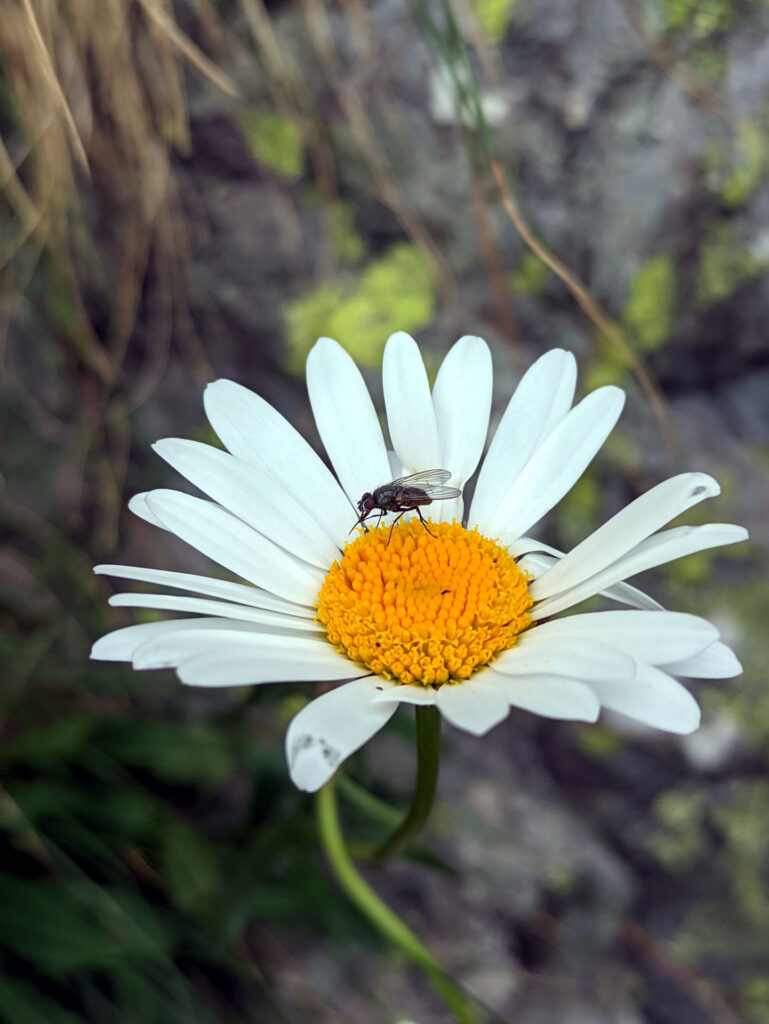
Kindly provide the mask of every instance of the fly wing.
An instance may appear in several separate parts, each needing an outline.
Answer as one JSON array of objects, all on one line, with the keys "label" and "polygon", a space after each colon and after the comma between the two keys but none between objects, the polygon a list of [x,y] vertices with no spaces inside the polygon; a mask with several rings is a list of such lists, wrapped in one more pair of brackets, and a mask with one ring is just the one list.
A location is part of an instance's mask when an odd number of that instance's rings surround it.
[{"label": "fly wing", "polygon": [[460,497],[462,493],[461,489],[451,486],[446,486],[435,484],[423,484],[422,489],[432,500],[449,499]]},{"label": "fly wing", "polygon": [[444,484],[451,477],[451,471],[444,469],[431,469],[404,476],[393,480],[390,486],[397,487],[415,485],[426,490],[426,485],[433,484]]}]

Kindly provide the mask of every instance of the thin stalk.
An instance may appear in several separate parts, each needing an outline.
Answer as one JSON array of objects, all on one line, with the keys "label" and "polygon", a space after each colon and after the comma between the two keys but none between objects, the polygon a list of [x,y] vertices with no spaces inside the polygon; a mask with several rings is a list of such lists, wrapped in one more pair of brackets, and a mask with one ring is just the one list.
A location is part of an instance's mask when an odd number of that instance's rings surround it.
[{"label": "thin stalk", "polygon": [[437,784],[439,768],[441,716],[435,706],[416,706],[416,727],[417,771],[415,787],[410,807],[404,819],[397,829],[383,842],[373,855],[373,861],[381,863],[389,859],[422,830],[432,810]]},{"label": "thin stalk", "polygon": [[343,837],[339,819],[333,778],[318,792],[316,805],[319,834],[327,860],[340,886],[378,931],[424,970],[458,1024],[476,1024],[476,1020],[464,995],[445,974],[437,962],[410,929],[379,897],[358,872],[350,856]]}]

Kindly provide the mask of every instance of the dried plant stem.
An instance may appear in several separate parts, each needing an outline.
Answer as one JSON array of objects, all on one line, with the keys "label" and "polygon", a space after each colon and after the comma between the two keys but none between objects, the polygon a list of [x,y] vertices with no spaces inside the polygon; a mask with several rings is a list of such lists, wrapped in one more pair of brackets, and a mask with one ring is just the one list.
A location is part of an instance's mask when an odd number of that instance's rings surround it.
[{"label": "dried plant stem", "polygon": [[619,326],[606,313],[577,276],[561,259],[552,253],[535,237],[524,218],[505,180],[503,172],[496,160],[492,158],[491,167],[503,207],[509,218],[524,241],[539,258],[566,286],[580,307],[599,330],[616,348],[633,371],[646,395],[660,425],[668,455],[675,453],[675,442],[671,423],[664,399],[654,378],[632,350]]},{"label": "dried plant stem", "polygon": [[197,46],[182,32],[174,21],[158,4],[155,0],[137,0],[147,15],[163,32],[172,44],[197,70],[211,81],[223,93],[233,98],[239,98],[239,91],[232,79],[207,58]]},{"label": "dried plant stem", "polygon": [[28,21],[32,42],[39,59],[39,67],[57,104],[60,106],[72,148],[78,161],[85,173],[89,175],[89,166],[84,147],[68,104],[55,71],[35,14],[30,0],[22,0],[23,9]]}]

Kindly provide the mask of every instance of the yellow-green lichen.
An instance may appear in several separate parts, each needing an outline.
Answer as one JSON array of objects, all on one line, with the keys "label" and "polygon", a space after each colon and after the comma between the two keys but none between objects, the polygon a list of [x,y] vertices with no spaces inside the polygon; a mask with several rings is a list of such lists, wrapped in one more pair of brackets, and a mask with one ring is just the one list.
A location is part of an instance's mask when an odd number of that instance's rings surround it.
[{"label": "yellow-green lichen", "polygon": [[674,318],[676,291],[676,272],[674,263],[668,255],[659,254],[646,261],[631,282],[630,293],[623,317],[626,328],[644,351],[651,351],[660,348],[671,334]]},{"label": "yellow-green lichen", "polygon": [[271,170],[280,177],[289,181],[296,181],[302,174],[304,162],[304,145],[301,127],[297,120],[273,112],[254,109],[247,109],[240,114],[239,121],[242,133],[255,160],[263,166]]},{"label": "yellow-green lichen", "polygon": [[509,277],[509,283],[511,290],[519,294],[536,295],[541,293],[547,285],[548,269],[540,258],[531,252],[527,252],[523,256],[517,268]]},{"label": "yellow-green lichen", "polygon": [[506,33],[512,12],[518,0],[474,0],[473,5],[478,20],[489,39],[496,43],[501,42]]},{"label": "yellow-green lichen", "polygon": [[701,307],[706,307],[732,295],[743,285],[757,276],[761,270],[761,265],[754,255],[740,246],[736,237],[733,225],[728,222],[718,222],[711,225],[707,231],[700,248],[700,261],[697,274],[695,293],[697,304]]},{"label": "yellow-green lichen", "polygon": [[733,894],[744,915],[751,921],[764,927],[769,926],[769,881],[766,876],[766,865],[769,860],[769,817],[766,812],[769,805],[769,782],[763,779],[752,779],[735,782],[729,787],[728,798],[713,810],[713,824],[722,835],[726,845],[724,864],[729,875]]},{"label": "yellow-green lichen", "polygon": [[584,373],[582,379],[583,388],[588,392],[607,385],[624,386],[632,365],[629,355],[618,345],[605,335],[599,335],[596,341],[593,361]]},{"label": "yellow-green lichen", "polygon": [[581,752],[587,757],[594,761],[605,762],[614,757],[623,748],[623,739],[616,731],[612,731],[597,724],[577,731],[577,744]]},{"label": "yellow-green lichen", "polygon": [[352,210],[349,206],[341,202],[336,202],[331,213],[331,221],[334,244],[339,257],[346,262],[357,262],[364,256],[366,249],[364,241],[355,226]]},{"label": "yellow-green lichen", "polygon": [[670,31],[686,33],[695,40],[702,41],[717,33],[725,32],[733,23],[736,13],[735,6],[731,0],[656,0],[662,12],[666,27]]},{"label": "yellow-green lichen", "polygon": [[744,977],[740,986],[740,992],[746,1013],[751,1021],[757,1024],[769,1024],[769,976],[764,972],[755,974],[751,973]]},{"label": "yellow-green lichen", "polygon": [[318,288],[284,306],[290,370],[301,373],[308,351],[319,336],[330,336],[340,342],[361,365],[379,365],[387,336],[398,330],[416,332],[431,323],[435,310],[436,268],[416,247],[408,243],[398,243],[367,267],[359,276]]},{"label": "yellow-green lichen", "polygon": [[654,801],[652,812],[660,826],[646,839],[646,846],[649,853],[669,871],[677,872],[689,869],[707,848],[705,795],[701,789],[690,787],[683,787],[664,792]]},{"label": "yellow-green lichen", "polygon": [[[765,626],[769,619],[769,584],[766,560],[760,558],[753,547],[751,554],[756,563],[754,579],[745,580],[737,587],[732,586],[723,596],[723,603],[740,628],[737,652],[744,667],[744,675],[725,684],[719,692],[724,705],[739,721],[751,746],[762,754],[769,763],[769,688],[766,684],[766,667],[769,662],[769,641]],[[742,545],[743,549],[751,551],[750,545]],[[708,610],[699,612],[708,615]]]},{"label": "yellow-green lichen", "polygon": [[704,85],[717,85],[725,75],[728,65],[728,59],[726,53],[715,46],[714,47],[701,47],[691,54],[690,60],[692,67],[696,73],[698,81]]},{"label": "yellow-green lichen", "polygon": [[766,179],[767,170],[769,170],[769,138],[765,129],[745,119],[738,126],[735,140],[736,150],[736,163],[723,184],[721,195],[725,203],[732,207],[738,207],[746,203],[755,193]]}]

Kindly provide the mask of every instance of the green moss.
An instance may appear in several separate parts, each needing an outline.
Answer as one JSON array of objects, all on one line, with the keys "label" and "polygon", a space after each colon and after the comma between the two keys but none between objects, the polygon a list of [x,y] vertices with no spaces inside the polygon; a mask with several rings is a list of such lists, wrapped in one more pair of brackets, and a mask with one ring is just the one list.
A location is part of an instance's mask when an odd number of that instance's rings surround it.
[{"label": "green moss", "polygon": [[722,190],[722,197],[729,207],[737,207],[744,205],[755,193],[765,180],[769,164],[769,141],[766,131],[752,122],[745,120],[740,123],[737,129],[736,140],[737,157],[736,164],[724,183]]},{"label": "green moss", "polygon": [[769,805],[769,781],[753,779],[733,783],[729,788],[728,799],[713,811],[713,823],[721,833],[726,843],[724,863],[730,878],[733,893],[744,915],[750,920],[763,926],[769,925],[769,883],[765,875],[765,868],[769,858],[769,817],[766,812]]},{"label": "green moss", "polygon": [[304,163],[304,149],[302,131],[298,121],[270,111],[249,109],[242,112],[239,118],[241,130],[252,154],[257,162],[286,180],[293,181],[301,176]]},{"label": "green moss", "polygon": [[705,85],[716,85],[724,78],[728,65],[727,55],[722,49],[714,48],[702,48],[691,54],[690,61],[697,75],[698,80]]},{"label": "green moss", "polygon": [[474,0],[473,5],[476,15],[488,38],[495,43],[501,42],[505,35],[513,9],[519,0]]},{"label": "green moss", "polygon": [[701,307],[706,307],[732,295],[743,285],[757,276],[761,270],[760,262],[749,252],[739,246],[733,225],[727,222],[717,222],[710,226],[701,245],[700,258],[695,291],[697,304]]},{"label": "green moss", "polygon": [[351,208],[342,202],[336,203],[332,212],[332,228],[336,250],[342,260],[353,263],[358,261],[364,256],[366,249],[364,241],[356,229]]},{"label": "green moss", "polygon": [[706,849],[708,840],[705,829],[705,794],[699,789],[682,787],[662,794],[655,800],[651,811],[661,827],[649,836],[646,842],[648,852],[670,871],[682,871],[690,868]]},{"label": "green moss", "polygon": [[396,330],[415,332],[427,326],[434,317],[437,272],[433,264],[410,243],[398,243],[367,267],[357,279],[322,287],[286,304],[284,310],[289,350],[289,368],[300,373],[308,352],[318,337],[325,335],[337,339],[361,365],[379,365],[387,337]]},{"label": "green moss", "polygon": [[581,752],[590,759],[601,762],[609,760],[622,749],[623,741],[619,734],[599,725],[592,725],[587,728],[581,729],[577,734],[577,743]]},{"label": "green moss", "polygon": [[595,357],[593,362],[582,376],[582,385],[586,391],[590,392],[600,387],[611,385],[623,387],[630,371],[630,362],[624,352],[604,336],[599,336],[595,349]]},{"label": "green moss", "polygon": [[736,13],[734,5],[730,0],[657,0],[659,6],[662,10],[667,30],[685,32],[696,40],[705,40],[715,34],[726,31],[733,23]]},{"label": "green moss", "polygon": [[672,259],[663,253],[646,260],[631,282],[630,295],[623,314],[625,325],[644,351],[652,351],[660,348],[669,337],[673,326],[676,292],[676,270]]},{"label": "green moss", "polygon": [[523,255],[518,268],[509,276],[509,283],[511,290],[519,294],[537,295],[544,291],[548,277],[548,269],[542,261],[534,253],[528,252]]},{"label": "green moss", "polygon": [[765,973],[751,974],[743,979],[740,989],[741,997],[750,1020],[758,1024],[769,1024],[769,976]]}]

